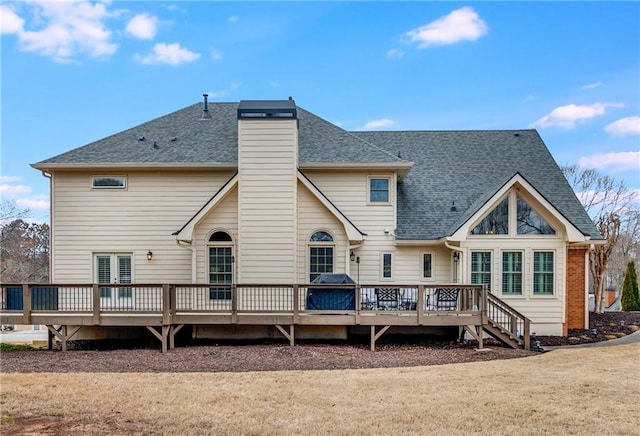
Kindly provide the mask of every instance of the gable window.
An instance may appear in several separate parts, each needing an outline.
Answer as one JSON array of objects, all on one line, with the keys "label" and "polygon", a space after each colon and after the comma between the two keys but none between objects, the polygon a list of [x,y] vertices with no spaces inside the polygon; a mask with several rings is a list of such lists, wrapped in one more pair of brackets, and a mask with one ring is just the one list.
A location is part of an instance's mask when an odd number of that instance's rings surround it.
[{"label": "gable window", "polygon": [[332,273],[334,264],[334,240],[332,235],[325,231],[317,231],[311,235],[309,242],[309,279],[312,283],[321,273]]},{"label": "gable window", "polygon": [[390,177],[371,177],[368,179],[369,183],[369,203],[381,204],[390,202]]},{"label": "gable window", "polygon": [[[95,254],[95,277],[96,283],[105,285],[120,284],[129,284],[133,282],[132,259],[132,254]],[[133,290],[129,287],[100,287],[100,306],[103,308],[131,308],[133,303]]]},{"label": "gable window", "polygon": [[391,279],[392,277],[392,253],[383,253],[382,256],[382,279]]},{"label": "gable window", "polygon": [[532,209],[530,205],[518,195],[517,198],[517,235],[555,235],[556,231],[550,226],[546,220],[539,215],[536,211]]},{"label": "gable window", "polygon": [[91,176],[91,187],[97,189],[126,189],[126,176]]},{"label": "gable window", "polygon": [[475,251],[471,253],[471,284],[486,284],[489,291],[491,291],[491,252],[486,251]]},{"label": "gable window", "polygon": [[553,295],[554,291],[554,252],[550,251],[537,251],[533,253],[534,257],[533,262],[533,295]]},{"label": "gable window", "polygon": [[428,279],[433,278],[433,254],[431,253],[422,253],[422,278],[424,279]]},{"label": "gable window", "polygon": [[[231,285],[233,282],[233,267],[234,261],[232,239],[230,235],[223,231],[217,231],[210,236],[208,245],[209,283],[219,285]],[[212,300],[229,300],[232,298],[231,291],[231,287],[222,286],[209,289],[209,298]]]},{"label": "gable window", "polygon": [[522,252],[518,251],[512,252],[502,252],[502,294],[507,295],[522,295]]},{"label": "gable window", "polygon": [[509,199],[507,197],[480,222],[470,233],[474,235],[505,235],[509,233]]}]

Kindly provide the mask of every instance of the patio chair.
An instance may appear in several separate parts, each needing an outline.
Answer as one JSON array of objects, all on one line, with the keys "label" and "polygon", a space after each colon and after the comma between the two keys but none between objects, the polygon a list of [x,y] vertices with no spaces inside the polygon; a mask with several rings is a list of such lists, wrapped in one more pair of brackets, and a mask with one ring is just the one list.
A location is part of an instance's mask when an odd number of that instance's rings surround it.
[{"label": "patio chair", "polygon": [[451,288],[437,288],[434,293],[435,299],[435,306],[436,310],[456,310],[458,307],[459,289]]},{"label": "patio chair", "polygon": [[378,310],[398,310],[400,297],[398,288],[376,288],[375,291],[377,306]]}]

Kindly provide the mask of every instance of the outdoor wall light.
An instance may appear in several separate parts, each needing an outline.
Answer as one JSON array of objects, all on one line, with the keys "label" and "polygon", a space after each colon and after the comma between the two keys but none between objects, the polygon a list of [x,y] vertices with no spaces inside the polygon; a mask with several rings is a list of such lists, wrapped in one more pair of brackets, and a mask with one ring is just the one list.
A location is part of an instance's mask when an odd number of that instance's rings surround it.
[{"label": "outdoor wall light", "polygon": [[460,253],[456,251],[456,252],[453,253],[453,259],[455,263],[458,263],[460,259]]},{"label": "outdoor wall light", "polygon": [[149,261],[153,260],[153,253],[149,250],[147,254],[147,260]]},{"label": "outdoor wall light", "polygon": [[351,250],[350,253],[350,260],[351,262],[355,261],[355,254],[353,250]]}]

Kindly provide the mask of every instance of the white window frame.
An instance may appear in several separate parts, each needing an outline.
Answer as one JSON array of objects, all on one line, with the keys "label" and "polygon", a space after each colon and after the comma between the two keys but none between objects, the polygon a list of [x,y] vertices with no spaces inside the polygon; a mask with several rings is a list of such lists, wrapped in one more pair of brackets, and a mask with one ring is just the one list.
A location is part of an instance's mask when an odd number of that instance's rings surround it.
[{"label": "white window frame", "polygon": [[[99,273],[98,258],[107,256],[110,260],[110,284],[122,283],[118,264],[118,260],[123,257],[128,257],[130,260],[130,278],[123,284],[128,284],[135,283],[135,261],[133,252],[93,252],[92,257],[94,271],[93,275],[95,283],[101,284],[98,275]],[[129,309],[133,308],[135,303],[135,288],[130,288],[131,297],[122,297],[120,294],[120,288],[112,287],[104,289],[110,289],[111,293],[110,297],[104,297],[102,289],[100,291],[100,307],[103,308]]]},{"label": "white window frame", "polygon": [[[556,297],[557,293],[558,261],[558,257],[557,250],[543,249],[537,249],[532,251],[531,256],[531,274],[529,275],[531,282],[531,297],[536,299],[545,298],[552,298]],[[535,259],[536,253],[553,253],[553,265],[551,273],[552,275],[552,293],[535,293],[535,277],[536,273],[535,266]],[[549,272],[542,272],[543,274],[547,274]]]},{"label": "white window frame", "polygon": [[[235,248],[234,239],[232,233],[225,229],[216,229],[207,234],[206,245],[206,259],[205,282],[210,284],[211,276],[210,248],[230,248],[231,252],[231,278],[230,287],[235,281]],[[220,232],[227,234],[231,239],[231,241],[210,241],[210,238],[215,234]],[[211,298],[211,290],[210,288],[208,300],[215,301],[229,301],[232,299],[218,298]]]},{"label": "white window frame", "polygon": [[[393,202],[393,194],[394,190],[393,183],[393,177],[386,175],[368,175],[367,178],[367,205],[391,205]],[[388,184],[388,201],[371,201],[371,184],[372,180],[387,180]]]},{"label": "white window frame", "polygon": [[[106,189],[119,189],[126,190],[128,185],[127,180],[127,175],[92,175],[90,181],[91,189],[95,189],[99,190]],[[96,180],[100,179],[122,179],[122,186],[105,186],[95,185]]]},{"label": "white window frame", "polygon": [[[520,298],[525,297],[525,277],[526,277],[524,269],[525,269],[525,258],[526,254],[524,250],[518,249],[507,249],[500,251],[500,259],[499,257],[500,265],[500,282],[499,287],[500,291],[500,295],[505,298]],[[520,293],[504,293],[504,277],[505,273],[514,274],[519,272],[510,271],[504,271],[504,253],[520,253],[521,259],[521,267],[519,273],[520,275]]]},{"label": "white window frame", "polygon": [[[435,259],[436,257],[434,252],[430,251],[421,251],[419,260],[420,266],[420,280],[423,281],[431,282],[435,281]],[[425,278],[424,271],[424,255],[431,255],[431,276]]]},{"label": "white window frame", "polygon": [[[395,267],[394,257],[394,253],[390,252],[380,252],[380,281],[391,281],[394,279]],[[385,277],[385,256],[389,256],[390,262],[389,271],[390,275],[389,277]]]},{"label": "white window frame", "polygon": [[494,272],[495,268],[493,266],[495,255],[494,251],[489,249],[472,249],[469,254],[469,279],[471,283],[473,283],[472,278],[474,273],[484,274],[487,272],[481,271],[473,271],[473,253],[489,253],[490,257],[489,265],[489,269],[488,273],[490,282],[487,290],[491,293],[495,285]]},{"label": "white window frame", "polygon": [[[307,265],[307,273],[306,277],[308,278],[310,283],[312,281],[311,276],[313,274],[323,274],[318,272],[313,272],[311,269],[311,250],[314,248],[332,248],[332,271],[326,273],[331,273],[335,272],[336,264],[336,239],[332,232],[327,229],[322,228],[320,229],[316,229],[311,232],[310,233],[307,238],[307,247],[306,251]],[[311,237],[317,232],[322,232],[326,233],[330,235],[333,241],[311,241]]]}]

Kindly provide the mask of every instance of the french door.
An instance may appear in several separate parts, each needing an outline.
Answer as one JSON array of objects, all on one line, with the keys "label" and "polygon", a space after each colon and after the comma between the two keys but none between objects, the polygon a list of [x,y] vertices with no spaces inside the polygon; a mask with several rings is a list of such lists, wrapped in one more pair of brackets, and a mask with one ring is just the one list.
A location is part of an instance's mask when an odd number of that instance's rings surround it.
[{"label": "french door", "polygon": [[[98,284],[131,284],[133,280],[132,271],[132,256],[129,254],[99,254],[95,256],[96,260],[96,280]],[[129,309],[133,307],[133,291],[131,287],[102,287],[100,290],[100,302],[101,308],[120,309]]]}]

